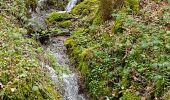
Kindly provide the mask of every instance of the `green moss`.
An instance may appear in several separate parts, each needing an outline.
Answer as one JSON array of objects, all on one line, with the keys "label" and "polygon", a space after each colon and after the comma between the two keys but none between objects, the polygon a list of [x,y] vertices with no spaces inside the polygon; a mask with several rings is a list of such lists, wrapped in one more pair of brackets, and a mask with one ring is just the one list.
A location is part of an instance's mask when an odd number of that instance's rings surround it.
[{"label": "green moss", "polygon": [[56,12],[52,12],[52,13],[48,15],[46,19],[46,23],[52,23],[56,21],[62,21],[67,20],[72,18],[72,15],[68,13],[62,13]]},{"label": "green moss", "polygon": [[64,43],[67,48],[71,48],[76,46],[76,45],[75,41],[71,38],[70,38],[68,39],[64,42]]},{"label": "green moss", "polygon": [[80,61],[78,65],[79,65],[78,68],[83,76],[84,77],[88,75],[89,74],[89,70],[87,62],[81,61]]},{"label": "green moss", "polygon": [[120,99],[123,100],[141,100],[139,96],[137,96],[133,93],[129,92],[126,92],[122,95],[124,96]]},{"label": "green moss", "polygon": [[60,27],[65,28],[69,27],[72,23],[69,19],[68,21],[63,21],[58,23],[59,28]]},{"label": "green moss", "polygon": [[95,11],[98,6],[97,7],[98,1],[96,0],[84,0],[84,1],[77,5],[72,9],[72,13],[78,15],[83,15],[81,16],[88,15],[93,12],[95,12]]},{"label": "green moss", "polygon": [[82,15],[85,16],[89,14],[91,12],[87,9],[85,9],[82,11]]},{"label": "green moss", "polygon": [[98,10],[94,17],[93,21],[93,25],[100,25],[103,21],[100,15],[100,14],[99,10]]},{"label": "green moss", "polygon": [[83,60],[87,60],[91,58],[92,58],[93,54],[91,49],[83,49],[81,54],[80,55],[81,59]]},{"label": "green moss", "polygon": [[125,0],[125,5],[129,11],[130,10],[133,11],[138,12],[140,8],[139,5],[139,0]]},{"label": "green moss", "polygon": [[79,66],[79,70],[80,70],[83,76],[85,76],[89,74],[89,67],[88,69],[89,66],[87,62],[87,60],[91,59],[93,55],[92,50],[90,49],[83,49],[80,54],[79,56],[80,60],[78,66]]}]

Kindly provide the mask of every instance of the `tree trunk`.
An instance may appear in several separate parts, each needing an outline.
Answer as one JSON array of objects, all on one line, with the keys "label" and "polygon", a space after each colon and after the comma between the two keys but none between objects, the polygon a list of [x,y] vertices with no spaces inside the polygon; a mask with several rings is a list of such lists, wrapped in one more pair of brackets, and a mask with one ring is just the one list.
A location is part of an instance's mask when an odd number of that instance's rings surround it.
[{"label": "tree trunk", "polygon": [[100,11],[101,17],[103,21],[107,21],[107,20],[111,19],[112,3],[112,0],[100,0]]},{"label": "tree trunk", "polygon": [[100,10],[101,16],[103,21],[106,21],[112,18],[111,15],[113,9],[119,9],[123,6],[124,2],[124,0],[100,0]]}]

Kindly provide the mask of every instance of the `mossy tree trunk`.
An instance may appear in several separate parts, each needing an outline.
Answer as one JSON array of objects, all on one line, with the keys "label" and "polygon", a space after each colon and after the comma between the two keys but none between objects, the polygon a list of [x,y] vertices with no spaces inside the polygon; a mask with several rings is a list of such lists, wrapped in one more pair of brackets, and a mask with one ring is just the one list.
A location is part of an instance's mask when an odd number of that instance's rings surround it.
[{"label": "mossy tree trunk", "polygon": [[111,19],[112,3],[112,0],[100,0],[100,9],[99,9],[101,14],[102,20],[105,21]]},{"label": "mossy tree trunk", "polygon": [[122,7],[124,3],[124,0],[100,0],[100,10],[101,16],[103,21],[107,21],[107,20],[111,19],[111,14],[113,9],[117,9]]}]

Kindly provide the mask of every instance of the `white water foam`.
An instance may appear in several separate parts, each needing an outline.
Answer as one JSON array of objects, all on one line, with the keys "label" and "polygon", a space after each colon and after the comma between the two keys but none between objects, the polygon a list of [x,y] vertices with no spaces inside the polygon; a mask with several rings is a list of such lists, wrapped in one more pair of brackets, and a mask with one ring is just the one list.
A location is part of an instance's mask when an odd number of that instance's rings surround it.
[{"label": "white water foam", "polygon": [[76,5],[78,1],[76,0],[69,0],[69,2],[65,9],[65,11],[70,12],[72,8]]}]

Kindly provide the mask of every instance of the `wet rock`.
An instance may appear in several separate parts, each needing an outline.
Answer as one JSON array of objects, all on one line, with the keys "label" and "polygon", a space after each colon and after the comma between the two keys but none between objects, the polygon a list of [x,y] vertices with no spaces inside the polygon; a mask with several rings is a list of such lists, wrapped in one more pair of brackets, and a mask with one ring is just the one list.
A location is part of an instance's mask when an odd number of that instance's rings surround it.
[{"label": "wet rock", "polygon": [[62,33],[61,34],[65,36],[70,36],[70,32],[69,29],[63,29],[65,28],[61,29],[62,31]]}]

